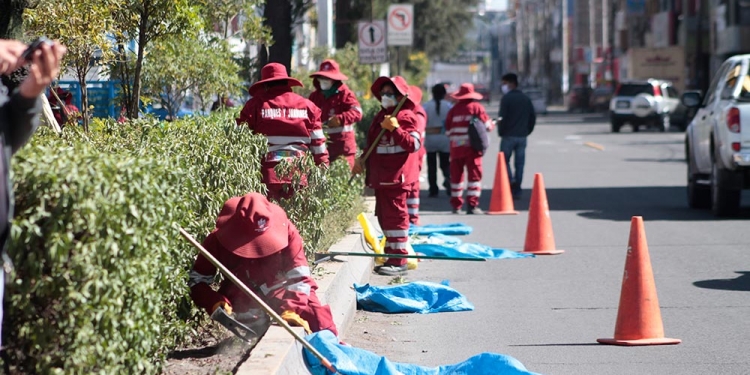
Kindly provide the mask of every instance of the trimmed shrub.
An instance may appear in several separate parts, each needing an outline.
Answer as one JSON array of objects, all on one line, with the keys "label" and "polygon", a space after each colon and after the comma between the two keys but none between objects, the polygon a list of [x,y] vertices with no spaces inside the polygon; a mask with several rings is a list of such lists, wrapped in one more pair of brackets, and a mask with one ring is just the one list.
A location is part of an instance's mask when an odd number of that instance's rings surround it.
[{"label": "trimmed shrub", "polygon": [[[207,317],[190,302],[186,275],[197,253],[175,230],[178,224],[201,240],[212,229],[221,206],[229,197],[265,189],[260,182],[260,159],[266,150],[266,139],[234,124],[235,113],[227,111],[210,117],[198,117],[165,124],[148,118],[124,124],[106,120],[95,123],[90,134],[68,127],[60,138],[43,128],[14,159],[16,215],[10,251],[17,272],[8,281],[4,339],[12,368],[17,372],[74,374],[85,373],[117,374],[122,373],[152,374],[158,372],[167,351],[199,340]],[[339,161],[325,171],[304,160],[310,168],[309,186],[289,201],[281,202],[303,235],[307,254],[329,247],[352,222],[361,206],[361,184],[348,184],[348,167]]]}]

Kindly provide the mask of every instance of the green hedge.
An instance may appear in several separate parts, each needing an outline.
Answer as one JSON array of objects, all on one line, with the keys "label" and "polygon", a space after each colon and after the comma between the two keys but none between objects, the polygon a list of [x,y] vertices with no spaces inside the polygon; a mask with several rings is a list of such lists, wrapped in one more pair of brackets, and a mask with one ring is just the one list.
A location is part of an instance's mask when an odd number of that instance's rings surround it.
[{"label": "green hedge", "polygon": [[[211,230],[223,202],[230,197],[264,189],[260,181],[260,158],[266,150],[264,137],[254,136],[247,128],[234,126],[234,113],[228,112],[214,116],[167,123],[146,119],[122,125],[109,121],[92,124],[93,132],[84,135],[72,128],[59,137],[43,128],[15,158],[13,166],[17,207],[9,252],[17,269],[7,282],[4,339],[13,370],[22,373],[99,374],[158,373],[167,352],[197,340],[206,317],[189,302],[187,273],[197,253],[175,231],[178,224],[200,239]],[[281,202],[305,237],[306,252],[325,250],[352,222],[361,205],[361,184],[348,184],[348,168],[340,161],[323,171],[305,160],[310,168],[310,186],[288,201]]]}]

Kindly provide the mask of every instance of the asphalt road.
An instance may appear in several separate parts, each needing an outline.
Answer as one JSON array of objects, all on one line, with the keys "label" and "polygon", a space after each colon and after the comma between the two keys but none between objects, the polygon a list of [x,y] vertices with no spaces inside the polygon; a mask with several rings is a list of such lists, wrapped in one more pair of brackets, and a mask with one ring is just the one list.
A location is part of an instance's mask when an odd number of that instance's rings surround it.
[{"label": "asphalt road", "polygon": [[[539,119],[537,128],[529,140],[522,199],[516,202],[517,216],[451,215],[447,195],[429,199],[422,190],[422,224],[460,222],[473,226],[474,232],[463,240],[519,251],[523,249],[534,172],[544,176],[557,248],[566,251],[562,255],[524,259],[496,260],[484,263],[435,261],[423,262],[405,278],[411,281],[448,281],[475,305],[475,311],[458,313],[391,315],[358,311],[355,321],[343,340],[352,345],[387,356],[390,360],[432,366],[455,363],[482,352],[504,353],[519,359],[529,370],[544,374],[750,374],[750,194],[743,194],[744,208],[739,218],[718,221],[709,212],[690,210],[686,205],[683,133],[631,132],[627,126],[621,134],[611,134],[603,116],[553,113]],[[631,218],[635,215],[643,216],[666,337],[683,339],[679,346],[619,347],[596,344],[596,338],[613,338]],[[488,209],[499,142],[496,134],[484,163],[482,209]],[[372,274],[371,283],[385,286],[392,279]],[[497,103],[487,109],[493,116],[497,110]]]}]

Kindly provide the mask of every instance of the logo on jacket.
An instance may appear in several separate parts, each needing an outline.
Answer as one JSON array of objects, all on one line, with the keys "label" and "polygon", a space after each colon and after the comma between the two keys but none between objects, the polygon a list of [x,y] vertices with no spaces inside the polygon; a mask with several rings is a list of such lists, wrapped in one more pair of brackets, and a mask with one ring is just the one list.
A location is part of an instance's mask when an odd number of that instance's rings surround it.
[{"label": "logo on jacket", "polygon": [[323,65],[322,68],[323,71],[327,71],[332,70],[332,65],[328,63],[327,63]]},{"label": "logo on jacket", "polygon": [[329,115],[328,113],[329,118],[335,116],[336,114],[334,109],[333,108],[329,110]]}]

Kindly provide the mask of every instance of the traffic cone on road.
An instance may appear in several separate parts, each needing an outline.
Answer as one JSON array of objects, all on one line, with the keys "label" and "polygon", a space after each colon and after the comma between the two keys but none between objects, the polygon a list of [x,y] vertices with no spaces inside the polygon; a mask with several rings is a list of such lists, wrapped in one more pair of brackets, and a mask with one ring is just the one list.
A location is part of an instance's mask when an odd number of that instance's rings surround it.
[{"label": "traffic cone on road", "polygon": [[506,165],[505,157],[503,152],[498,153],[496,170],[489,209],[486,214],[493,215],[515,215],[519,213],[514,210],[514,206]]},{"label": "traffic cone on road", "polygon": [[631,227],[617,318],[613,339],[596,339],[599,343],[612,345],[631,346],[679,344],[681,340],[664,337],[664,332],[648,249],[642,217],[634,216],[631,220]]},{"label": "traffic cone on road", "polygon": [[555,244],[545,187],[544,186],[543,177],[541,173],[536,173],[535,176],[530,205],[525,244],[523,253],[532,253],[538,255],[555,255],[563,253],[565,250],[556,250]]}]

